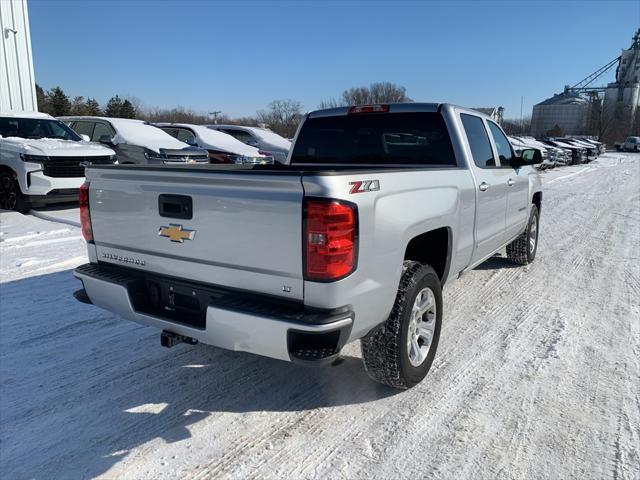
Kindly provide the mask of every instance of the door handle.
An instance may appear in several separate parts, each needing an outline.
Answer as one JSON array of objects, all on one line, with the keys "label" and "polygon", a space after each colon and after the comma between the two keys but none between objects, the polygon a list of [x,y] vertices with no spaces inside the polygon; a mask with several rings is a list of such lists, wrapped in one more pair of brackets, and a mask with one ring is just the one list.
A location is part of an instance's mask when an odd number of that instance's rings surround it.
[{"label": "door handle", "polygon": [[489,186],[486,182],[482,182],[479,186],[479,190],[484,192],[485,191],[489,188]]},{"label": "door handle", "polygon": [[513,186],[515,183],[515,181],[510,178],[509,178],[507,182],[508,187],[509,186]]}]

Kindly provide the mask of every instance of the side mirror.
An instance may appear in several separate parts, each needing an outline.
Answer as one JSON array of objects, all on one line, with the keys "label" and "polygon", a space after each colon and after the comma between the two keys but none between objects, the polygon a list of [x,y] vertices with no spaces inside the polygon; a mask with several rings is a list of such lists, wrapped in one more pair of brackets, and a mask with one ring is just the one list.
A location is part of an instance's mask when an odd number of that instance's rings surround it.
[{"label": "side mirror", "polygon": [[101,143],[109,146],[113,146],[113,138],[108,135],[103,135],[99,137],[99,143]]},{"label": "side mirror", "polygon": [[188,139],[184,142],[191,146],[195,147],[197,146],[197,142],[195,138],[192,138],[194,137]]},{"label": "side mirror", "polygon": [[541,151],[537,149],[531,148],[523,149],[518,156],[512,158],[512,166],[516,168],[527,165],[534,165],[539,164],[543,162]]},{"label": "side mirror", "polygon": [[80,134],[80,138],[81,137],[83,141],[90,142],[90,137],[88,135],[84,134]]}]

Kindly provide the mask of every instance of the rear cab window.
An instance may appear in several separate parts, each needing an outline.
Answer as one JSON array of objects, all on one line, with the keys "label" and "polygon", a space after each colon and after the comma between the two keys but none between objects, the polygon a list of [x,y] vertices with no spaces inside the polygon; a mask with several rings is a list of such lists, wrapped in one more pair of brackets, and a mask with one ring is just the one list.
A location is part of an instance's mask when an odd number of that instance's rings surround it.
[{"label": "rear cab window", "polygon": [[453,167],[457,165],[447,127],[441,114],[434,112],[404,112],[402,113],[378,113],[350,114],[338,116],[308,118],[303,125],[297,137],[291,159],[291,164],[344,165],[383,165],[387,166],[416,165],[423,167]]}]

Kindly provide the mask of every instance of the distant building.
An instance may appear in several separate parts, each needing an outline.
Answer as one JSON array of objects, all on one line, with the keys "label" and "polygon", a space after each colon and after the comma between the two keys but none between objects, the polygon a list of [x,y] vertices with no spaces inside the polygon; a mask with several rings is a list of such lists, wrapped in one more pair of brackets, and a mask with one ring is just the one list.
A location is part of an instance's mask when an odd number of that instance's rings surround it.
[{"label": "distant building", "polygon": [[535,105],[534,104],[531,122],[531,132],[534,137],[538,138],[546,136],[548,131],[549,132],[559,128],[561,132],[560,135],[583,135],[587,133],[591,105],[589,101],[578,94],[563,93],[558,94]]},{"label": "distant building", "polygon": [[[566,86],[564,92],[547,99],[533,107],[531,126],[532,135],[542,137],[551,132],[555,135],[596,135],[603,141],[610,143],[622,139],[636,130],[640,130],[640,55],[640,28],[635,34],[630,48],[622,51],[621,56],[613,60],[572,87]],[[592,86],[593,83],[617,63],[616,81],[604,87]],[[604,102],[601,96],[604,91]]]},{"label": "distant building", "polygon": [[[640,105],[640,28],[634,36],[630,49],[622,50],[619,63],[616,72],[616,81],[607,85],[605,92],[604,105],[604,110],[605,114],[613,114],[616,107],[624,109],[624,115],[633,119]],[[628,133],[624,131],[624,136]]]},{"label": "distant building", "polygon": [[37,111],[37,104],[27,5],[26,0],[0,0],[0,111],[15,111],[20,110]]},{"label": "distant building", "polygon": [[502,124],[503,118],[504,108],[500,106],[501,107],[477,107],[473,109],[491,117],[499,124]]}]

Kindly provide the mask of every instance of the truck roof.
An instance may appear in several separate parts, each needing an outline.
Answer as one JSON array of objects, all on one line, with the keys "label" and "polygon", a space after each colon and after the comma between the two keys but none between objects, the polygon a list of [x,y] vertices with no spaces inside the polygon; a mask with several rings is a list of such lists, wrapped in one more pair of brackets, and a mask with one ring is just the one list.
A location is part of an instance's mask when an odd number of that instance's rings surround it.
[{"label": "truck roof", "polygon": [[[381,103],[381,105],[389,105],[389,113],[414,112],[438,112],[444,107],[448,107],[473,113],[485,118],[494,120],[489,115],[477,110],[448,103],[426,102],[414,102],[410,103]],[[347,115],[349,111],[353,106],[343,106],[334,108],[322,109],[312,111],[308,114],[309,118],[315,118],[333,116]]]},{"label": "truck roof", "polygon": [[26,118],[34,118],[51,119],[55,118],[50,115],[45,113],[29,111],[0,111],[0,117]]}]

